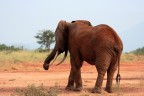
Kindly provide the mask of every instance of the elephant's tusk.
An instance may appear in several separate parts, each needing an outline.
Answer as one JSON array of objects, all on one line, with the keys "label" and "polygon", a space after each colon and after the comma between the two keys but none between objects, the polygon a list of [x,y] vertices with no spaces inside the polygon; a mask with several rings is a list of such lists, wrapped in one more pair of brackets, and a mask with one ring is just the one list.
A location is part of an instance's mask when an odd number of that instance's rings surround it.
[{"label": "elephant's tusk", "polygon": [[52,62],[51,64],[50,62],[50,66],[53,64],[58,56],[59,52],[57,51],[53,61]]},{"label": "elephant's tusk", "polygon": [[67,57],[65,57],[61,60],[62,61],[55,65],[57,66],[61,64],[66,58]]},{"label": "elephant's tusk", "polygon": [[58,66],[59,65],[66,59],[67,55],[67,51],[66,51],[64,56],[62,60],[60,60],[62,61],[55,65]]}]

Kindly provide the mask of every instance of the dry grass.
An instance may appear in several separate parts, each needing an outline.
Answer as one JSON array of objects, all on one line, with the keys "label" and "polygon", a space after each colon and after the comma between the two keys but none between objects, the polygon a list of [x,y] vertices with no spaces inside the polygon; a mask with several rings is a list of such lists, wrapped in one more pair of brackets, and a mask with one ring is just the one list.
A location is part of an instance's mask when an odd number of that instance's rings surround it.
[{"label": "dry grass", "polygon": [[125,54],[126,53],[122,54],[121,58],[121,62],[129,62],[127,63],[135,62],[139,62],[144,63],[144,55],[136,55],[131,53]]},{"label": "dry grass", "polygon": [[56,82],[55,86],[49,88],[48,92],[48,96],[58,96],[59,92],[59,87],[57,83]]},{"label": "dry grass", "polygon": [[[23,71],[41,71],[43,70],[42,65],[45,59],[50,53],[46,52],[42,52],[28,51],[0,51],[0,71],[20,71],[18,70]],[[144,64],[144,56],[142,55],[126,54],[122,54],[121,60],[122,64],[123,62],[130,63],[130,64],[134,62],[140,63]],[[60,54],[62,55],[58,56],[57,61],[56,59],[55,64],[61,61],[63,57],[64,54]],[[68,64],[70,63],[70,58],[69,53],[66,59],[63,63]]]},{"label": "dry grass", "polygon": [[[40,52],[26,51],[18,51],[14,52],[6,51],[1,51],[0,54],[0,71],[21,71],[39,71],[43,70],[42,65],[45,59],[49,53],[45,52],[41,53]],[[78,94],[76,93],[74,94],[77,94],[72,96],[76,96],[113,96],[136,96],[134,95],[138,93],[137,92],[141,93],[141,94],[137,96],[143,96],[144,88],[144,75],[135,78],[138,78],[135,84],[135,81],[133,85],[133,81],[128,79],[126,83],[123,83],[119,86],[118,87],[115,83],[114,86],[114,93],[111,94],[104,91],[100,94],[94,94],[90,93],[89,89],[84,89],[86,90]],[[50,89],[44,89],[46,88],[42,85],[38,86],[38,87],[32,84],[33,85],[29,85],[24,89],[19,89],[15,90],[15,93],[11,95],[14,96],[58,96],[56,95],[62,96],[65,91],[61,92],[59,89],[59,86],[56,84],[55,86],[48,88]],[[121,60],[122,64],[124,62],[132,64],[134,62],[138,62],[144,64],[144,56],[142,55],[126,54],[122,54]],[[43,95],[21,95],[24,94],[32,94],[37,92],[40,92],[36,94],[45,94]],[[63,57],[63,55],[60,55],[57,59],[56,63],[57,62],[59,62]],[[17,80],[12,78],[10,79],[8,79],[8,81],[13,82]],[[65,62],[63,63],[69,63],[69,54]],[[67,94],[64,94],[64,96],[67,96]],[[133,92],[134,93],[129,93],[129,92]],[[73,93],[72,91],[71,93]],[[64,88],[63,89],[64,91]],[[28,93],[29,92],[31,93]]]},{"label": "dry grass", "polygon": [[44,88],[43,85],[41,85],[37,87],[33,84],[32,85],[28,85],[26,89],[21,89],[17,88],[13,94],[10,95],[12,96],[48,96],[48,94]]},{"label": "dry grass", "polygon": [[40,61],[38,62],[42,61],[43,61],[43,60],[47,55],[48,53],[45,52],[45,53],[36,52],[32,51],[10,51],[12,52],[5,51],[1,51],[0,54],[1,62],[4,62],[5,64],[6,61],[14,64],[25,62],[35,62]]},{"label": "dry grass", "polygon": [[[40,70],[44,70],[39,66],[43,66],[42,65],[45,59],[48,55],[49,54],[51,53],[49,52],[50,53],[46,52],[42,52],[28,51],[0,51],[0,71],[19,71],[17,70],[23,71],[27,71],[32,70],[30,71],[34,70],[32,71],[37,70],[37,71]],[[63,56],[63,54],[59,56],[58,56],[57,60],[54,62],[57,63],[61,60],[62,60]],[[68,54],[67,58],[64,63],[69,63],[69,56]]]},{"label": "dry grass", "polygon": [[14,93],[11,94],[11,96],[58,96],[59,90],[59,86],[58,88],[57,84],[54,86],[49,88],[49,90],[46,90],[44,86],[43,85],[42,83],[40,86],[35,86],[34,84],[30,84],[32,85],[28,85],[25,89],[16,88],[15,92],[14,90]]},{"label": "dry grass", "polygon": [[42,53],[30,51],[10,51],[12,52],[5,51],[1,51],[0,54],[0,59],[1,57],[0,62],[0,71],[7,71],[9,70],[16,71],[25,69],[25,66],[27,66],[27,64],[30,65],[31,65],[31,64],[36,66],[37,65],[43,62],[46,57],[48,53]]}]

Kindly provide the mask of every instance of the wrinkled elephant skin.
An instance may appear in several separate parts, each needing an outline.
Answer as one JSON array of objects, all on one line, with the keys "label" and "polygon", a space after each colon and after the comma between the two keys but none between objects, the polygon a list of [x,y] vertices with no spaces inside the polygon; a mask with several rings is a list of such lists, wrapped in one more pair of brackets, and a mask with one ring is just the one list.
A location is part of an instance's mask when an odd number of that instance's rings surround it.
[{"label": "wrinkled elephant skin", "polygon": [[104,78],[105,73],[107,72],[107,81],[105,90],[110,93],[112,92],[112,87],[113,77],[116,70],[118,68],[117,82],[119,83],[120,79],[120,74],[119,69],[120,63],[120,59],[123,48],[123,45],[121,40],[117,34],[110,26],[103,24],[95,26],[92,26],[90,22],[85,20],[76,20],[78,21],[73,21],[70,23],[65,21],[61,21],[59,22],[55,32],[56,36],[55,37],[56,42],[54,50],[51,53],[46,59],[44,63],[44,70],[48,70],[50,62],[55,58],[56,53],[60,54],[64,52],[65,52],[65,55],[63,61],[67,55],[67,52],[71,53],[70,54],[70,58],[71,68],[67,86],[66,85],[66,90],[68,90],[81,91],[83,87],[82,85],[81,72],[81,68],[83,64],[83,61],[85,61],[92,65],[95,65],[96,68],[98,73],[97,79],[94,87],[92,91],[94,93],[101,93],[103,80]]}]

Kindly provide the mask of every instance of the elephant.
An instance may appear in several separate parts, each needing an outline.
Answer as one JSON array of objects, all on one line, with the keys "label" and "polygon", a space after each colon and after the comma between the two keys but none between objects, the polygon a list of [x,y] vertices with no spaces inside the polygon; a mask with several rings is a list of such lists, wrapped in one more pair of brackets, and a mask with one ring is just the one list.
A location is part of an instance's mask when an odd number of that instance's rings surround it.
[{"label": "elephant", "polygon": [[123,48],[123,44],[120,38],[114,29],[113,29],[109,26],[105,24],[101,24],[96,26],[92,26],[90,22],[85,20],[80,20],[69,22],[67,22],[63,20],[61,20],[58,24],[55,33],[55,38],[56,42],[53,50],[45,60],[43,65],[43,69],[48,70],[50,65],[51,65],[51,61],[56,59],[58,55],[59,55],[64,52],[64,56],[61,62],[56,65],[58,65],[62,63],[65,59],[67,56],[68,51],[70,54],[70,61],[71,67],[67,85],[65,89],[67,90],[80,91],[83,89],[82,83],[81,72],[81,68],[83,64],[84,61],[96,67],[98,74],[94,88],[92,89],[92,93],[101,93],[103,80],[106,73],[107,71],[107,79],[106,86],[105,90],[109,93],[113,93],[112,86],[114,74],[118,67],[118,71],[116,79],[116,80],[119,85],[120,79],[120,71],[119,73],[120,67],[120,59],[122,52]]}]

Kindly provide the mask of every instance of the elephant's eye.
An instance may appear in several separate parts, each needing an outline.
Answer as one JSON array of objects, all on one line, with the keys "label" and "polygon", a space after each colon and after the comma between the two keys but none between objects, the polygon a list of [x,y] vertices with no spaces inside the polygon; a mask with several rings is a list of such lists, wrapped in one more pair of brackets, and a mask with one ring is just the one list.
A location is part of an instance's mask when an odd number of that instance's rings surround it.
[{"label": "elephant's eye", "polygon": [[62,28],[58,27],[58,31],[59,30]]}]

